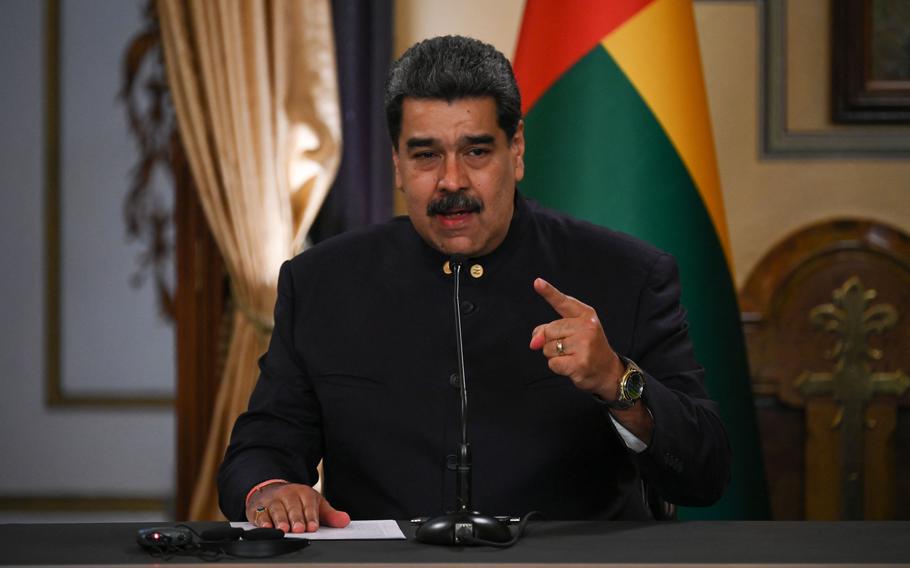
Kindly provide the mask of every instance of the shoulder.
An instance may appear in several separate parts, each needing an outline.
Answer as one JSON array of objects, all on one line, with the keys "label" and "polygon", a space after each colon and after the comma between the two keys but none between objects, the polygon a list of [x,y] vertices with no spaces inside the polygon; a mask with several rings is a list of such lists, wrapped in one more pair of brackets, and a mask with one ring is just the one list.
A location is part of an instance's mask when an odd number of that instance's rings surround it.
[{"label": "shoulder", "polygon": [[412,225],[406,217],[397,217],[384,223],[352,230],[330,238],[306,249],[288,262],[292,271],[318,269],[333,272],[347,272],[365,269],[382,262],[383,258],[402,251],[409,246],[409,242],[413,237]]},{"label": "shoulder", "polygon": [[588,222],[544,207],[528,199],[528,210],[536,230],[541,238],[541,246],[547,249],[551,249],[571,264],[583,266],[594,272],[599,272],[603,269],[612,270],[621,269],[625,272],[633,271],[645,276],[657,267],[675,266],[675,262],[670,254],[632,235]]}]

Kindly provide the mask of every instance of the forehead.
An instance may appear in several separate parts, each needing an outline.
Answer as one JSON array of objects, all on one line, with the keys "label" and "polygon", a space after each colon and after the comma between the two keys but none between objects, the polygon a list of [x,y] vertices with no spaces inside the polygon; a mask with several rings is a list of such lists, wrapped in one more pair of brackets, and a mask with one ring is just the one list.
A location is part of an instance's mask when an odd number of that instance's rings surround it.
[{"label": "forehead", "polygon": [[480,97],[478,98],[464,98],[451,100],[437,99],[405,98],[402,104],[401,140],[405,141],[413,136],[438,138],[468,134],[482,134],[497,135],[501,130],[498,124],[496,102],[492,97]]}]

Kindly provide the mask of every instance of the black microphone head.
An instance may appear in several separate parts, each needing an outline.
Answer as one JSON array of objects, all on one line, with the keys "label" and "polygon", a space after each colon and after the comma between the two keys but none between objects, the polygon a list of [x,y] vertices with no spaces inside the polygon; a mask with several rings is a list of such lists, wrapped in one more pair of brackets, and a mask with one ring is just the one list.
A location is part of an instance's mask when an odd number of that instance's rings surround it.
[{"label": "black microphone head", "polygon": [[207,541],[235,541],[241,538],[244,534],[244,530],[241,528],[235,528],[227,526],[202,531],[201,536],[202,540]]}]

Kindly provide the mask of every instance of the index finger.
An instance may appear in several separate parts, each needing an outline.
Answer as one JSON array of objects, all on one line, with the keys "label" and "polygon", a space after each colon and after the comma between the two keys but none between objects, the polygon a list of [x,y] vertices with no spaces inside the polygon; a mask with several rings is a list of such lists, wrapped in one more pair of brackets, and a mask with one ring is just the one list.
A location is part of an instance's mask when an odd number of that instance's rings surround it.
[{"label": "index finger", "polygon": [[535,290],[558,314],[564,318],[578,317],[584,314],[587,305],[572,297],[564,294],[551,284],[542,278],[537,277],[534,281],[533,286]]}]

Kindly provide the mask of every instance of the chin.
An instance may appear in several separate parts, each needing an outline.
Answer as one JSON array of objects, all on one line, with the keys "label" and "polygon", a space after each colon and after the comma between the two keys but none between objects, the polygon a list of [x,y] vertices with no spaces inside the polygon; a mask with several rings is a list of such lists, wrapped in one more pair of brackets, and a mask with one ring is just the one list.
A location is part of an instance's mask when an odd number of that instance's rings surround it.
[{"label": "chin", "polygon": [[479,256],[478,250],[474,247],[466,246],[443,246],[439,248],[444,254],[451,255],[460,255],[469,258],[476,256]]},{"label": "chin", "polygon": [[445,254],[450,256],[455,255],[463,256],[469,258],[475,255],[475,251],[465,249],[457,248],[445,248],[440,250]]},{"label": "chin", "polygon": [[433,240],[435,248],[444,254],[451,255],[455,254],[469,256],[477,251],[477,248],[473,242],[463,237],[440,237]]}]

